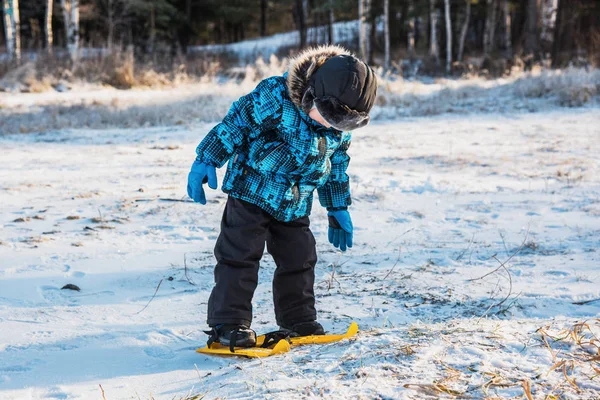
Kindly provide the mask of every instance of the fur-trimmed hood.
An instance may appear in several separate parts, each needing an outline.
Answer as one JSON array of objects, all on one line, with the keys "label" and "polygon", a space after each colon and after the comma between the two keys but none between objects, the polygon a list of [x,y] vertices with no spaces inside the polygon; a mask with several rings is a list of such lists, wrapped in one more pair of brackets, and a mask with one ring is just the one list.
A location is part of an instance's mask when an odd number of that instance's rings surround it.
[{"label": "fur-trimmed hood", "polygon": [[[337,45],[325,45],[307,49],[291,60],[286,82],[289,96],[294,104],[308,115],[314,104],[324,119],[336,129],[343,131],[349,131],[366,125],[369,121],[369,112],[373,104],[376,93],[377,80],[371,68],[358,59],[349,51]],[[348,94],[356,100],[360,100],[361,106],[354,110],[342,101]],[[317,72],[325,63],[335,58],[323,68],[329,72]],[[346,79],[350,76],[351,81],[335,82],[341,76]],[[333,64],[333,68],[327,68]]]},{"label": "fur-trimmed hood", "polygon": [[328,60],[333,57],[341,55],[348,55],[352,56],[353,54],[340,46],[334,45],[324,45],[307,49],[302,52],[291,60],[287,78],[287,82],[288,93],[294,104],[308,114],[311,108],[304,109],[302,102],[303,97],[309,85],[310,79],[316,70]]}]

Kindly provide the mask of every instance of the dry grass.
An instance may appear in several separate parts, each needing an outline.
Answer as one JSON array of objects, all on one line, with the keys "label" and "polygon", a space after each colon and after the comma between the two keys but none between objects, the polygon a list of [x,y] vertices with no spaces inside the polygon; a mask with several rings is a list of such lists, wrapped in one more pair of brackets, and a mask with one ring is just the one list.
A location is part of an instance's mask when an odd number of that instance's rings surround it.
[{"label": "dry grass", "polygon": [[[123,52],[81,61],[73,67],[61,59],[46,58],[11,69],[0,80],[0,88],[10,91],[42,92],[54,88],[61,91],[73,88],[68,96],[41,96],[39,101],[28,99],[25,106],[15,105],[0,95],[0,133],[18,133],[41,132],[71,128],[130,128],[177,125],[201,122],[216,122],[222,118],[234,100],[253,89],[258,82],[268,76],[279,75],[288,69],[288,60],[273,57],[267,62],[261,59],[244,67],[228,68],[217,59],[191,59],[160,66],[150,61],[144,63],[136,61],[131,53]],[[510,76],[494,79],[470,75],[460,79],[444,79],[412,81],[378,71],[380,83],[376,105],[371,114],[373,121],[408,116],[427,116],[448,113],[466,114],[480,112],[512,113],[541,111],[560,106],[573,107],[600,104],[600,70],[571,68],[563,70],[546,70],[539,67],[531,71],[513,70]],[[115,91],[111,96],[106,96],[106,88],[90,94],[89,83],[96,90],[100,86],[135,90]],[[149,90],[153,92],[134,93]]]},{"label": "dry grass", "polygon": [[176,86],[183,83],[206,81],[213,78],[219,72],[226,68],[222,64],[223,57],[210,56],[201,59],[197,58],[170,58],[158,64],[151,60],[143,61],[137,60],[131,51],[122,51],[82,59],[73,64],[69,59],[42,54],[38,54],[35,61],[30,61],[20,65],[9,63],[0,64],[0,91],[34,93],[49,91],[60,86],[67,88],[74,85],[83,84],[107,85],[120,89],[129,89],[139,87],[151,88]]},{"label": "dry grass", "polygon": [[600,319],[594,319],[575,324],[570,328],[557,332],[553,332],[550,327],[539,328],[540,339],[552,355],[554,364],[550,368],[548,373],[560,373],[564,378],[563,390],[570,390],[580,394],[581,389],[577,381],[584,380],[593,380],[600,377]]},{"label": "dry grass", "polygon": [[463,113],[476,111],[493,112],[504,112],[510,110],[537,111],[549,106],[579,107],[597,102],[600,95],[600,69],[569,68],[564,70],[547,70],[538,68],[528,72],[515,70],[510,76],[496,79],[488,79],[476,76],[471,76],[456,80],[441,78],[431,82],[407,81],[395,76],[385,75],[381,76],[377,102],[385,116],[393,117],[398,115],[417,116],[437,115],[450,112]]}]

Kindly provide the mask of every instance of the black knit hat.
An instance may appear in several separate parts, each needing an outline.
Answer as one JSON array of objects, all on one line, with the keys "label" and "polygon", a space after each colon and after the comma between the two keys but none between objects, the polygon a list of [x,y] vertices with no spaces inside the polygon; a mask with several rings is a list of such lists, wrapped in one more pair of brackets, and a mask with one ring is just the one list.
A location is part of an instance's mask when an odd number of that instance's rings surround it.
[{"label": "black knit hat", "polygon": [[377,89],[377,79],[371,68],[357,58],[350,55],[339,55],[329,59],[314,72],[309,81],[309,86],[302,100],[303,105],[313,102],[324,119],[333,127],[342,131],[347,131],[359,128],[368,124],[370,119],[368,115],[374,103]]}]

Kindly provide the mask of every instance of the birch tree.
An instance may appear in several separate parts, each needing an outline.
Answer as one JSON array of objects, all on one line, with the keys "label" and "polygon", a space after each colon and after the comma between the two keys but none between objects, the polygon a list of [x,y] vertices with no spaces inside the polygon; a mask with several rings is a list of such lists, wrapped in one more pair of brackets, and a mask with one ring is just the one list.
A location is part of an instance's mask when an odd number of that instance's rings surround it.
[{"label": "birch tree", "polygon": [[446,72],[450,74],[452,63],[452,29],[451,22],[450,5],[449,0],[444,0],[445,11],[446,33]]},{"label": "birch tree", "polygon": [[463,23],[459,40],[459,45],[457,57],[458,61],[462,61],[464,53],[464,46],[470,22],[471,12],[471,0],[466,0],[465,15]]},{"label": "birch tree", "polygon": [[49,54],[52,53],[53,41],[52,21],[54,0],[47,0],[46,12],[45,17],[45,34],[46,50]]},{"label": "birch tree", "polygon": [[61,4],[65,26],[67,49],[72,60],[76,60],[77,58],[79,43],[79,0],[61,0]]},{"label": "birch tree", "polygon": [[359,53],[362,59],[366,59],[367,54],[366,35],[366,17],[364,4],[364,0],[358,0],[358,9],[359,31]]},{"label": "birch tree", "polygon": [[7,51],[10,58],[20,61],[21,55],[20,30],[19,0],[3,0],[4,20],[5,34]]},{"label": "birch tree", "polygon": [[390,52],[390,41],[389,18],[389,0],[384,0],[384,68],[389,71],[391,61]]},{"label": "birch tree", "polygon": [[415,30],[416,26],[415,21],[413,0],[409,0],[408,11],[409,21],[408,38],[407,36],[408,41],[407,46],[408,50],[408,54],[410,58],[414,58],[415,54]]},{"label": "birch tree", "polygon": [[429,52],[431,57],[435,58],[436,64],[439,60],[439,48],[438,44],[437,23],[437,15],[436,0],[429,0],[430,16],[430,50]]}]

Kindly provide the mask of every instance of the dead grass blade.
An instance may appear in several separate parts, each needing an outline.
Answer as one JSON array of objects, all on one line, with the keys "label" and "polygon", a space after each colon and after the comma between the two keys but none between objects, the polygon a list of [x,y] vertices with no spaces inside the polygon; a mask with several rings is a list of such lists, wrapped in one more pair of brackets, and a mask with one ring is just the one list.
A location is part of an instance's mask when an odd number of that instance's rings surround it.
[{"label": "dead grass blade", "polygon": [[533,400],[533,397],[531,393],[531,385],[529,380],[523,380],[522,383],[523,388],[525,395],[527,398],[527,400]]}]

